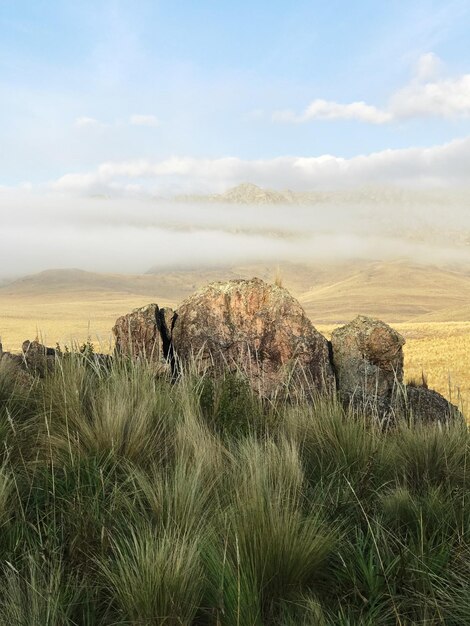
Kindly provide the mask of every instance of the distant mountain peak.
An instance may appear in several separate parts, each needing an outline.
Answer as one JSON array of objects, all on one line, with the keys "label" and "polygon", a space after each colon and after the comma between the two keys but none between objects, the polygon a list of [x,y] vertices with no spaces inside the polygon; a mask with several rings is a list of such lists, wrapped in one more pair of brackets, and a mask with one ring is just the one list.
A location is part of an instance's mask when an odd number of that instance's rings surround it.
[{"label": "distant mountain peak", "polygon": [[254,192],[256,193],[265,191],[261,187],[253,183],[249,182],[245,182],[237,185],[227,190],[223,194],[229,194],[235,192],[249,193]]},{"label": "distant mountain peak", "polygon": [[207,195],[179,195],[174,200],[187,202],[198,201],[223,203],[246,204],[274,204],[298,202],[297,195],[289,190],[281,192],[263,188],[251,182],[245,182],[229,189],[222,193]]},{"label": "distant mountain peak", "polygon": [[246,182],[238,185],[221,194],[217,194],[211,197],[215,200],[225,202],[230,202],[244,204],[272,204],[286,201],[286,197],[283,193],[272,190],[264,189],[253,183]]}]

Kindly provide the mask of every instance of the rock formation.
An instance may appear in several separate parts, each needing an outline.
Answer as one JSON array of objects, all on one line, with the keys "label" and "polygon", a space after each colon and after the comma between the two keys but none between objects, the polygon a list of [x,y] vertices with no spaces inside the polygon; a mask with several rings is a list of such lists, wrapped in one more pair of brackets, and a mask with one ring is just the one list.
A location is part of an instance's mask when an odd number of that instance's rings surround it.
[{"label": "rock formation", "polygon": [[171,335],[172,321],[174,314],[173,310],[168,308],[159,308],[157,304],[150,304],[118,318],[112,330],[115,337],[115,347],[118,354],[131,356],[135,358],[141,358],[158,363],[165,363],[171,355]]},{"label": "rock formation", "polygon": [[14,366],[19,367],[22,365],[23,361],[22,357],[19,355],[13,354],[9,352],[4,352],[2,343],[0,341],[0,363],[8,363]]},{"label": "rock formation", "polygon": [[2,383],[2,379],[6,378],[14,384],[23,387],[31,387],[34,383],[34,376],[25,370],[22,358],[18,355],[12,354],[8,352],[3,352],[1,344],[0,345],[0,386]]},{"label": "rock formation", "polygon": [[186,299],[176,311],[172,337],[173,347],[178,361],[184,365],[194,361],[198,370],[210,369],[215,370],[226,367],[240,369],[248,375],[254,386],[265,396],[290,388],[304,391],[309,395],[320,390],[331,390],[335,383],[329,356],[328,342],[313,326],[300,305],[285,289],[255,278],[251,280],[235,280],[210,284]]},{"label": "rock formation", "polygon": [[194,367],[196,371],[217,373],[226,368],[240,370],[246,374],[254,387],[266,398],[278,393],[291,395],[294,391],[310,398],[319,391],[331,391],[336,385],[340,397],[346,405],[352,405],[389,422],[399,418],[444,422],[461,413],[439,394],[423,387],[403,385],[403,337],[382,321],[361,316],[333,332],[330,347],[327,341],[313,326],[300,305],[285,289],[254,279],[211,283],[185,300],[175,312],[171,309],[161,309],[154,303],[118,318],[113,329],[117,353],[150,360],[173,372],[188,366]]},{"label": "rock formation", "polygon": [[[185,299],[176,312],[152,303],[120,317],[113,328],[116,353],[153,364],[155,373],[171,373],[175,376],[185,370],[216,374],[226,369],[240,371],[246,375],[254,388],[265,398],[282,397],[312,398],[318,393],[329,393],[336,388],[342,401],[390,425],[400,418],[415,422],[445,422],[463,417],[459,410],[438,393],[423,385],[403,384],[403,337],[382,321],[362,316],[334,331],[330,343],[315,329],[298,301],[280,286],[268,284],[257,278],[212,283]],[[0,366],[29,383],[34,382],[34,375],[43,376],[53,369],[61,353],[36,341],[25,341],[20,355],[4,353],[0,343]],[[110,355],[96,354],[91,345],[89,351],[81,348],[78,354],[100,366],[108,368],[114,359]],[[67,358],[71,355],[67,351],[62,357]]]},{"label": "rock formation", "polygon": [[360,406],[376,407],[382,416],[387,413],[391,403],[393,391],[396,385],[403,383],[403,346],[405,342],[404,338],[384,322],[363,316],[358,316],[355,320],[344,326],[333,331],[331,339],[334,365],[340,397],[345,401]]}]

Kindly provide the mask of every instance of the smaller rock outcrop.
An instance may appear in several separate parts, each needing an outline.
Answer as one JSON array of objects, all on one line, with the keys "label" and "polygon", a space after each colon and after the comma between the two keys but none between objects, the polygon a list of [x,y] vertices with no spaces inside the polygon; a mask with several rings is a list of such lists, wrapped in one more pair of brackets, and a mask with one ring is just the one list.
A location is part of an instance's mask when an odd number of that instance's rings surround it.
[{"label": "smaller rock outcrop", "polygon": [[22,345],[22,350],[21,357],[26,369],[32,373],[33,373],[43,376],[48,372],[52,371],[54,367],[56,359],[56,350],[42,344],[36,340],[32,341],[26,340]]},{"label": "smaller rock outcrop", "polygon": [[130,313],[118,318],[112,330],[115,338],[115,349],[118,354],[146,360],[157,363],[165,363],[171,356],[171,330],[174,313],[171,308],[159,308],[157,304],[149,304],[149,305],[136,309]]},{"label": "smaller rock outcrop", "polygon": [[25,369],[25,364],[22,356],[8,352],[4,352],[2,344],[0,342],[0,370],[10,378],[14,380],[17,383],[24,386],[29,386],[32,384],[33,378]]},{"label": "smaller rock outcrop", "polygon": [[178,362],[195,365],[197,369],[217,371],[225,368],[240,370],[246,374],[254,388],[268,398],[275,393],[303,393],[308,396],[320,391],[328,391],[334,388],[334,378],[329,356],[328,342],[314,327],[299,303],[284,289],[275,285],[270,285],[257,278],[249,280],[235,280],[213,283],[201,289],[184,301],[176,311],[172,335],[173,348]]},{"label": "smaller rock outcrop", "polygon": [[56,361],[56,350],[45,346],[36,340],[32,341],[26,340],[22,345],[22,350],[20,354],[13,354],[9,352],[4,352],[0,342],[0,363],[16,372],[22,381],[28,381],[30,376],[38,375],[42,377],[53,369]]},{"label": "smaller rock outcrop", "polygon": [[389,412],[395,386],[403,381],[403,347],[405,340],[400,334],[382,321],[364,316],[359,316],[350,323],[333,331],[331,340],[334,366],[337,378],[338,389],[340,396],[345,402],[364,407],[376,407],[381,418]]},{"label": "smaller rock outcrop", "polygon": [[21,356],[3,350],[3,346],[0,341],[0,364],[2,361],[5,365],[7,363],[12,366],[21,367],[23,363],[23,360]]},{"label": "smaller rock outcrop", "polygon": [[402,400],[402,416],[414,423],[441,423],[443,424],[458,420],[464,421],[464,417],[458,408],[437,392],[424,386],[406,385],[404,396]]}]

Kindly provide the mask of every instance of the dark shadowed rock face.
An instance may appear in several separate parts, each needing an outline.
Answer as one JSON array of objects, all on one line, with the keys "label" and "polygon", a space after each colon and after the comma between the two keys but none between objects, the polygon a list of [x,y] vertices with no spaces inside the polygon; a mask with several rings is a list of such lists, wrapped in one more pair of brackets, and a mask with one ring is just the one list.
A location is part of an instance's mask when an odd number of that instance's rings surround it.
[{"label": "dark shadowed rock face", "polygon": [[156,362],[165,362],[170,349],[172,319],[174,314],[171,309],[160,308],[155,304],[150,304],[144,307],[136,309],[132,312],[119,318],[112,329],[115,337],[116,350],[119,354],[131,356],[135,358],[143,358]]},{"label": "dark shadowed rock face", "polygon": [[53,370],[56,359],[56,350],[46,346],[37,341],[32,341],[26,340],[22,345],[22,352],[21,357],[26,369],[33,373],[39,374],[40,376],[44,376],[46,372]]},{"label": "dark shadowed rock face", "polygon": [[457,407],[451,403],[439,393],[423,386],[417,386],[407,385],[405,394],[402,402],[403,406],[402,413],[405,418],[420,423],[435,423],[439,422],[444,424],[452,421],[459,420],[464,421],[464,417]]},{"label": "dark shadowed rock face", "polygon": [[195,366],[199,369],[237,368],[248,374],[253,386],[266,396],[286,388],[286,383],[289,379],[293,388],[302,389],[309,394],[318,390],[330,390],[334,385],[334,378],[329,358],[328,342],[313,326],[300,305],[285,289],[264,283],[260,278],[213,283],[195,293],[183,302],[176,312],[172,336],[173,346],[178,361],[186,364],[195,359]]},{"label": "dark shadowed rock face", "polygon": [[404,338],[384,322],[364,316],[358,316],[355,320],[333,332],[331,339],[334,365],[336,373],[339,393],[344,400],[367,406],[375,404],[380,413],[385,413],[390,403],[394,386],[403,381],[403,346],[405,342]]}]

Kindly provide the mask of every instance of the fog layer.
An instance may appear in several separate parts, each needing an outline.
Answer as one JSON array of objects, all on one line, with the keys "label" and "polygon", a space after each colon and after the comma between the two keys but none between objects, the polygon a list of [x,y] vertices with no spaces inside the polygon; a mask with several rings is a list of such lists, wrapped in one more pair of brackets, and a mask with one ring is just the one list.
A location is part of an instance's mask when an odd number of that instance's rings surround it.
[{"label": "fog layer", "polygon": [[261,261],[270,262],[295,261],[343,261],[349,259],[389,259],[406,257],[416,261],[443,264],[470,264],[470,195],[441,192],[435,196],[409,191],[403,195],[378,189],[366,195],[331,195],[310,205],[245,205],[195,201],[180,203],[143,197],[100,198],[71,196],[62,194],[4,190],[0,192],[0,277],[24,275],[51,268],[79,268],[92,271],[138,273],[158,267],[163,271],[184,267],[217,266]]}]

